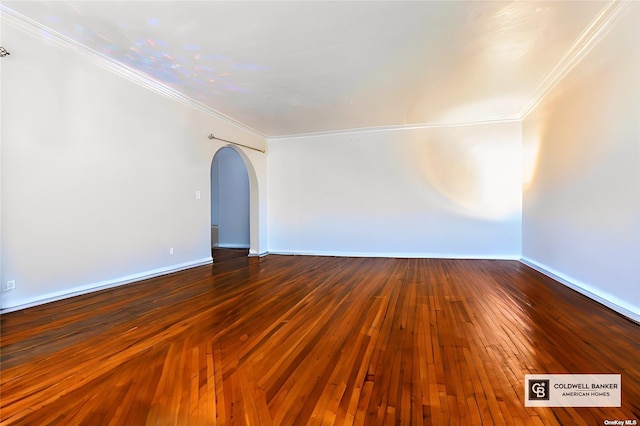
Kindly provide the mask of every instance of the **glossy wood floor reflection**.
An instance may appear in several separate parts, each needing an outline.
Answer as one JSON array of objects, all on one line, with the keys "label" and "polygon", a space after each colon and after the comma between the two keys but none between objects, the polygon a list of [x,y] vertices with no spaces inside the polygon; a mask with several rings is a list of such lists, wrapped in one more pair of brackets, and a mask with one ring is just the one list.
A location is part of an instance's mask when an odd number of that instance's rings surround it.
[{"label": "glossy wood floor reflection", "polygon": [[[601,425],[608,419],[640,419],[640,327],[516,261],[304,257],[271,255],[263,258],[240,258],[21,311],[2,315],[0,425],[82,424],[91,425],[197,425],[232,424],[271,425],[357,424],[452,425]],[[524,375],[530,373],[621,373],[624,405],[620,408],[524,408]]]}]

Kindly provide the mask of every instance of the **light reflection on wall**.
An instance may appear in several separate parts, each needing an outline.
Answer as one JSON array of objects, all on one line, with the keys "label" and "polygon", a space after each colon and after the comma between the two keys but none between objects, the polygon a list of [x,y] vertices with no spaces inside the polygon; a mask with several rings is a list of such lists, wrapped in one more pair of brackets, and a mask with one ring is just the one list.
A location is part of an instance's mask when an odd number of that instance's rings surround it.
[{"label": "light reflection on wall", "polygon": [[523,152],[523,174],[522,178],[523,184],[523,191],[526,191],[532,187],[535,181],[540,151],[541,140],[544,130],[538,122],[536,126],[523,126],[522,150]]},{"label": "light reflection on wall", "polygon": [[462,134],[452,132],[450,128],[438,129],[427,142],[421,156],[422,169],[429,184],[459,208],[459,213],[491,220],[504,220],[521,211],[522,164],[521,159],[521,147],[518,137],[514,139],[509,131],[503,131],[494,125],[494,132],[480,131],[474,133],[473,126]]},{"label": "light reflection on wall", "polygon": [[[65,18],[52,14],[45,15],[42,23],[52,30],[88,47],[116,61],[148,75],[154,79],[182,91],[186,88],[189,94],[203,101],[210,95],[225,92],[247,93],[251,91],[251,82],[255,74],[268,70],[265,66],[254,63],[237,61],[231,56],[204,50],[196,43],[178,43],[160,36],[160,34],[172,34],[168,25],[164,26],[162,20],[150,15],[143,24],[129,25],[123,22],[104,22],[100,29],[88,22],[77,7],[69,3],[74,19]],[[50,39],[52,35],[43,32],[43,38]]]}]

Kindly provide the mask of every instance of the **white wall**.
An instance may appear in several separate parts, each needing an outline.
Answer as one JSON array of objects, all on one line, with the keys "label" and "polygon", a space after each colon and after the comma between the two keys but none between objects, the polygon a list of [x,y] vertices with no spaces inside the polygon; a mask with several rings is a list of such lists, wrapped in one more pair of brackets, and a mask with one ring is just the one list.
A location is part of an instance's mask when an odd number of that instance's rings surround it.
[{"label": "white wall", "polygon": [[212,161],[211,170],[211,225],[217,226],[219,223],[219,186],[220,182],[219,175],[219,156],[215,154]]},{"label": "white wall", "polygon": [[521,245],[521,125],[517,122],[500,123],[439,128],[406,129],[333,134],[269,140],[268,173],[269,252],[385,256],[407,256],[519,258]]},{"label": "white wall", "polygon": [[219,238],[216,247],[249,248],[250,239],[249,230],[250,216],[249,212],[250,206],[249,199],[250,195],[248,173],[242,160],[233,148],[223,148],[215,154],[212,166],[212,224],[218,225]]},{"label": "white wall", "polygon": [[524,260],[635,319],[640,320],[640,54],[638,47],[639,38],[640,7],[636,4],[606,37],[543,101],[523,122],[523,143],[525,155],[525,181],[523,219],[523,254]]},{"label": "white wall", "polygon": [[[210,261],[210,166],[214,153],[223,145],[206,137],[213,130],[218,136],[250,145],[266,144],[263,139],[228,122],[150,91],[89,62],[73,52],[62,49],[3,24],[2,40],[11,50],[11,56],[2,60],[2,203],[2,281],[15,280],[17,289],[2,293],[2,309],[13,309],[139,278]],[[250,166],[257,212],[266,212],[265,194],[258,187],[266,187],[266,159],[263,153],[247,150],[241,155]],[[266,251],[266,217],[255,216],[251,240],[253,253]],[[199,189],[201,198],[194,197]]]}]

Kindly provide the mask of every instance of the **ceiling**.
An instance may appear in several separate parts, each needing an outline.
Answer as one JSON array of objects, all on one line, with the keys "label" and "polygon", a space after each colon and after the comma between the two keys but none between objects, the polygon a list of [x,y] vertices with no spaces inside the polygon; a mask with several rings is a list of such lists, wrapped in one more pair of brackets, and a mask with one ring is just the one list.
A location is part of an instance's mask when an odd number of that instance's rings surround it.
[{"label": "ceiling", "polygon": [[520,118],[539,92],[540,86],[608,3],[603,2],[519,1],[393,1],[64,1],[3,1],[4,11],[20,14],[101,54],[138,71],[173,90],[270,137],[361,128],[410,125],[440,125]]}]

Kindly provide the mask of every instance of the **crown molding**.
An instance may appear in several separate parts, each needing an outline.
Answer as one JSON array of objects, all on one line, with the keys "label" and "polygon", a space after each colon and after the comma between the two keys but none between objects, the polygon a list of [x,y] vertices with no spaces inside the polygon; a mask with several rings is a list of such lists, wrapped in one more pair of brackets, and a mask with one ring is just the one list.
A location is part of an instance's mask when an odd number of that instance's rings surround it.
[{"label": "crown molding", "polygon": [[502,119],[444,123],[423,123],[399,125],[395,125],[371,127],[355,128],[327,131],[304,133],[275,136],[268,136],[267,141],[277,141],[291,139],[315,137],[340,136],[353,134],[374,133],[379,133],[402,130],[417,130],[424,129],[447,128],[482,125],[509,123],[522,121],[521,117],[511,117]]},{"label": "crown molding", "polygon": [[212,116],[226,123],[264,139],[268,138],[265,134],[208,106],[183,94],[172,88],[153,79],[147,75],[112,59],[84,45],[69,37],[59,33],[46,26],[19,13],[0,3],[0,19],[14,28],[61,48],[77,54],[89,62],[128,80],[128,81]]},{"label": "crown molding", "polygon": [[605,6],[578,37],[569,49],[554,68],[542,79],[536,88],[530,101],[524,106],[519,115],[521,120],[524,120],[538,105],[558,84],[574,67],[580,63],[614,26],[615,23],[631,6],[636,0],[619,0],[607,2]]}]

